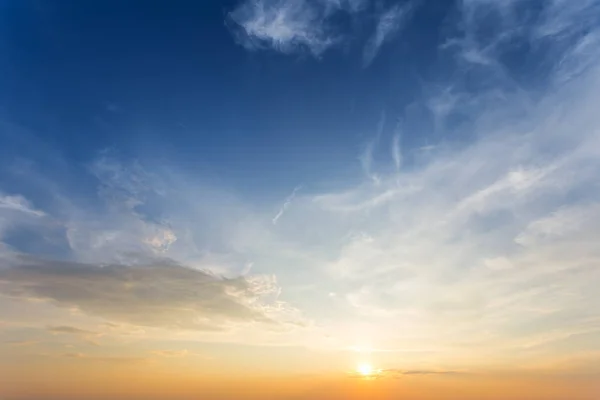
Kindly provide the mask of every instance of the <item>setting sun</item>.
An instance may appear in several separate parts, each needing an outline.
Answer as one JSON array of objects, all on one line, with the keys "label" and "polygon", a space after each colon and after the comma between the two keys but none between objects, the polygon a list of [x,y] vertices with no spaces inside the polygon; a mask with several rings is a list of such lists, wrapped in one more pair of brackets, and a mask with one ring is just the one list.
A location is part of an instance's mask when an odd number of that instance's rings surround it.
[{"label": "setting sun", "polygon": [[363,363],[358,365],[357,370],[358,373],[365,376],[371,375],[373,373],[373,369],[371,365],[366,363]]}]

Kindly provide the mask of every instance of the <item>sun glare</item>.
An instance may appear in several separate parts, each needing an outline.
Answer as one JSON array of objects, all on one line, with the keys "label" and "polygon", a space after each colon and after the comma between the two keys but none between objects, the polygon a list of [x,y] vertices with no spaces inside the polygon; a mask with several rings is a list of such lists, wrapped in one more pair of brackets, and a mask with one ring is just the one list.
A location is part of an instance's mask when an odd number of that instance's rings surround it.
[{"label": "sun glare", "polygon": [[372,374],[373,372],[372,366],[371,365],[366,363],[363,363],[358,365],[357,370],[358,373],[364,376],[368,376]]}]

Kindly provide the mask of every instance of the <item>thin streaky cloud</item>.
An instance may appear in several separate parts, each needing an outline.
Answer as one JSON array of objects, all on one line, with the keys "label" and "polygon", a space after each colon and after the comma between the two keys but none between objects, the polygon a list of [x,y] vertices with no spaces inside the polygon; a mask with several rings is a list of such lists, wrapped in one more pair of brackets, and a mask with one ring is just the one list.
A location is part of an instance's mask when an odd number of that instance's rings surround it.
[{"label": "thin streaky cloud", "polygon": [[401,128],[401,123],[399,122],[396,128],[396,130],[392,138],[391,148],[392,158],[394,162],[395,167],[397,171],[400,170],[402,163],[401,135],[402,135]]},{"label": "thin streaky cloud", "polygon": [[369,179],[375,183],[379,183],[379,178],[377,174],[373,172],[374,153],[381,140],[382,135],[385,127],[386,119],[386,112],[382,110],[378,123],[376,132],[374,136],[367,143],[362,153],[360,154],[359,159],[362,169],[364,173]]},{"label": "thin streaky cloud", "polygon": [[363,66],[368,67],[376,57],[380,49],[384,43],[391,40],[402,28],[413,7],[411,4],[403,5],[396,4],[379,15],[375,31],[372,36],[368,41],[363,52]]},{"label": "thin streaky cloud", "polygon": [[330,10],[335,10],[344,9],[354,13],[364,10],[369,4],[370,0],[322,0]]},{"label": "thin streaky cloud", "polygon": [[[457,114],[468,117],[473,123],[465,126],[474,137],[462,144],[440,142],[415,155],[417,167],[380,175],[379,186],[363,182],[350,189],[318,193],[306,208],[295,213],[296,218],[313,221],[315,232],[337,221],[342,244],[332,238],[336,256],[323,255],[324,271],[337,283],[344,282],[350,290],[336,290],[336,298],[355,310],[357,319],[368,318],[375,327],[369,337],[384,348],[397,347],[397,331],[407,332],[402,343],[417,348],[435,342],[442,353],[458,355],[467,349],[497,357],[504,352],[524,362],[531,352],[558,354],[557,344],[574,346],[579,335],[598,336],[600,298],[592,283],[599,278],[597,267],[600,257],[597,243],[600,232],[597,176],[600,166],[598,115],[593,107],[598,101],[600,43],[594,40],[598,27],[587,32],[585,41],[575,38],[585,49],[582,54],[569,47],[545,56],[554,68],[546,74],[547,88],[534,96],[503,73],[499,45],[485,51],[491,61],[481,65],[481,89],[465,91],[462,80],[473,78],[461,69],[450,82],[425,95],[422,101],[436,130],[447,135],[464,133],[453,131],[448,118]],[[471,1],[464,6],[480,7],[479,12],[493,12],[498,6],[506,17],[506,35],[522,34],[531,41],[530,31],[516,31],[510,18],[518,2]],[[556,13],[562,25],[578,25],[581,11],[578,5],[576,15]],[[374,146],[362,153],[364,170],[372,173]],[[468,32],[482,31],[477,18],[467,20]],[[600,9],[591,6],[585,10],[598,17]],[[533,45],[549,39],[545,36],[534,40]],[[464,47],[475,46],[475,39]],[[297,242],[307,238],[293,236]],[[566,354],[577,357],[576,351]]]},{"label": "thin streaky cloud", "polygon": [[186,349],[182,349],[184,350],[155,350],[150,353],[152,354],[160,357],[171,358],[180,358],[188,356],[190,354],[188,350]]},{"label": "thin streaky cloud", "polygon": [[60,334],[83,335],[87,335],[92,336],[99,335],[99,333],[91,331],[70,326],[47,326],[47,331],[53,334]]},{"label": "thin streaky cloud", "polygon": [[[272,221],[273,225],[276,225],[279,220],[291,204],[295,197],[297,193],[302,187],[303,186],[296,186],[293,190],[291,194],[286,198],[283,204],[277,214],[273,217]],[[250,266],[251,268],[251,263]]]},{"label": "thin streaky cloud", "polygon": [[27,347],[36,345],[40,343],[39,341],[33,340],[12,340],[14,341],[9,341],[3,342],[9,346],[14,347]]},{"label": "thin streaky cloud", "polygon": [[[67,353],[59,354],[59,357],[70,359],[76,359],[80,361],[85,362],[108,364],[117,365],[122,364],[127,365],[131,364],[148,363],[150,359],[142,357],[111,356],[101,356],[91,355],[79,352],[71,352]],[[54,358],[57,355],[46,355],[46,356]]]},{"label": "thin streaky cloud", "polygon": [[360,155],[359,160],[361,164],[363,170],[366,176],[368,176],[372,181],[377,182],[378,178],[372,171],[373,157],[373,153],[377,142],[373,140],[373,141],[368,142],[362,154]]}]

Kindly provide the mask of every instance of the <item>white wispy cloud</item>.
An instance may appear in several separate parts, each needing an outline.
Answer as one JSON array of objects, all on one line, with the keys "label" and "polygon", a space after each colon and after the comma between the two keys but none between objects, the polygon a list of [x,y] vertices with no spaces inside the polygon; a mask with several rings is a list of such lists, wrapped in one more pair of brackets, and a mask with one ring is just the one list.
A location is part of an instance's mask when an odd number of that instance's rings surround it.
[{"label": "white wispy cloud", "polygon": [[296,186],[293,190],[291,194],[286,198],[283,204],[277,214],[273,217],[272,222],[275,225],[278,221],[283,215],[286,210],[290,205],[296,195],[296,194],[301,188],[301,186]]},{"label": "white wispy cloud", "polygon": [[22,196],[18,195],[4,195],[0,192],[0,209],[16,211],[31,215],[40,217],[46,214],[42,211],[38,210],[33,207],[29,201]]},{"label": "white wispy cloud", "polygon": [[346,9],[352,12],[357,12],[365,9],[371,0],[322,0],[328,8],[335,10],[342,9]]},{"label": "white wispy cloud", "polygon": [[[329,49],[353,39],[352,32],[342,30],[337,18],[341,15],[355,19],[368,11],[373,3],[371,0],[246,0],[228,14],[228,24],[236,40],[248,50],[272,49],[287,54],[307,52],[318,58]],[[365,52],[372,59],[384,41],[398,30],[401,18],[401,11],[407,8],[392,7],[379,16],[377,30]]]},{"label": "white wispy cloud", "polygon": [[401,168],[402,162],[402,150],[401,146],[402,134],[401,125],[400,121],[397,125],[396,129],[392,138],[391,149],[391,154],[397,171]]},{"label": "white wispy cloud", "polygon": [[364,48],[363,55],[363,66],[368,66],[374,60],[383,44],[387,41],[391,40],[393,36],[399,32],[407,19],[413,6],[409,3],[404,5],[397,4],[382,12],[378,17],[377,23],[375,31]]},{"label": "white wispy cloud", "polygon": [[[229,14],[232,32],[239,43],[250,50],[271,49],[285,53],[309,52],[314,56],[319,57],[330,48],[341,43],[350,33],[340,32],[331,19],[340,13],[353,16],[360,15],[369,7],[370,0],[246,0]],[[383,44],[399,32],[408,18],[413,7],[411,3],[394,5],[378,14],[375,30],[365,45],[363,52],[363,66],[367,66],[373,61]]]},{"label": "white wispy cloud", "polygon": [[376,184],[379,180],[378,175],[373,172],[373,167],[374,153],[381,140],[382,135],[385,127],[386,119],[386,114],[384,110],[381,115],[377,125],[377,129],[375,135],[368,141],[359,157],[359,160],[364,173],[368,177]]},{"label": "white wispy cloud", "polygon": [[[90,172],[97,178],[99,207],[93,210],[77,201],[64,201],[58,215],[51,215],[53,223],[64,228],[50,234],[64,235],[53,239],[66,245],[69,262],[42,254],[32,257],[0,246],[0,294],[14,301],[34,301],[52,304],[68,314],[75,309],[80,314],[137,327],[172,330],[229,331],[250,325],[256,330],[289,330],[304,323],[305,319],[297,309],[279,298],[281,291],[274,276],[267,274],[250,274],[251,262],[243,255],[236,256],[232,246],[224,239],[219,243],[216,229],[197,229],[199,218],[208,225],[212,215],[214,226],[228,226],[225,232],[230,235],[237,217],[234,205],[229,205],[225,195],[215,193],[213,200],[205,188],[199,189],[204,196],[190,195],[187,183],[178,183],[179,175],[150,173],[137,162],[126,163],[106,153],[90,164]],[[11,210],[18,214],[7,214],[0,225],[0,245],[4,227],[20,227],[23,223],[19,213],[37,213],[26,198],[4,197]],[[46,330],[54,334],[69,334],[88,338],[101,334],[67,325],[52,325]],[[204,201],[223,205],[225,211],[217,214],[214,207],[201,206]],[[57,185],[48,196],[68,198]],[[45,183],[44,172],[39,170],[31,182]],[[24,221],[34,227],[43,228],[44,220]],[[214,245],[225,249],[213,255],[210,250]],[[157,203],[153,209],[144,208],[150,200]],[[288,206],[298,187],[283,208]]]},{"label": "white wispy cloud", "polygon": [[154,355],[161,357],[172,358],[176,358],[185,357],[189,355],[190,354],[188,350],[186,349],[182,349],[184,350],[157,350],[150,352]]},{"label": "white wispy cloud", "polygon": [[[354,329],[368,319],[370,340],[392,349],[399,341],[415,349],[436,342],[435,359],[446,360],[466,346],[479,351],[493,363],[507,361],[501,351],[510,351],[511,359],[525,361],[535,348],[536,357],[579,357],[582,353],[553,346],[557,343],[574,343],[581,334],[600,338],[600,296],[594,291],[592,282],[600,278],[596,266],[600,261],[600,252],[595,244],[600,236],[600,191],[596,182],[600,167],[600,121],[594,107],[600,100],[599,44],[595,39],[598,29],[590,27],[591,15],[600,15],[596,2],[585,2],[585,7],[561,1],[549,3],[540,24],[556,27],[543,35],[533,36],[540,26],[520,27],[515,8],[523,5],[518,2],[464,1],[466,35],[476,35],[480,21],[473,15],[497,13],[503,21],[491,46],[481,47],[474,36],[455,54],[463,58],[466,51],[484,52],[489,62],[476,64],[481,77],[474,91],[459,89],[473,67],[466,67],[451,81],[422,98],[439,135],[471,134],[465,143],[440,142],[427,153],[409,151],[416,167],[378,176],[378,185],[362,183],[343,191],[325,192],[296,199],[295,217],[312,222],[315,232],[327,228],[331,238],[322,243],[329,253],[309,248],[310,239],[290,232],[295,242],[306,242],[306,248],[335,284],[323,285],[324,294],[336,287],[336,304],[342,299],[355,312]],[[534,46],[555,36],[561,41],[585,47],[584,53],[561,45],[543,55],[551,67],[542,93],[534,93],[516,84],[500,61],[506,36],[528,41]],[[370,178],[375,155],[372,144],[362,155],[363,169]],[[457,112],[470,121],[456,130],[446,120]],[[400,166],[397,150],[392,139],[391,153],[394,166]],[[337,330],[340,341],[355,339]],[[463,363],[484,362],[481,357]]]},{"label": "white wispy cloud", "polygon": [[326,22],[329,13],[343,4],[316,2],[302,0],[247,0],[228,15],[231,19],[242,31],[237,33],[238,40],[248,49],[272,48],[285,53],[291,53],[299,51],[308,51],[317,57],[337,42],[335,34],[331,32]]}]

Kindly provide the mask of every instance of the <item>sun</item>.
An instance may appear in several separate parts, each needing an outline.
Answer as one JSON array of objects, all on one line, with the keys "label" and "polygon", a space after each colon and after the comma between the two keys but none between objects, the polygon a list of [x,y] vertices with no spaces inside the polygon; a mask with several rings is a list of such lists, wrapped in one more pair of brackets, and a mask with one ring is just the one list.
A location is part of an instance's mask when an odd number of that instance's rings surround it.
[{"label": "sun", "polygon": [[366,363],[362,363],[357,366],[357,372],[362,375],[364,376],[368,376],[372,374],[373,373],[373,369],[371,365]]}]

